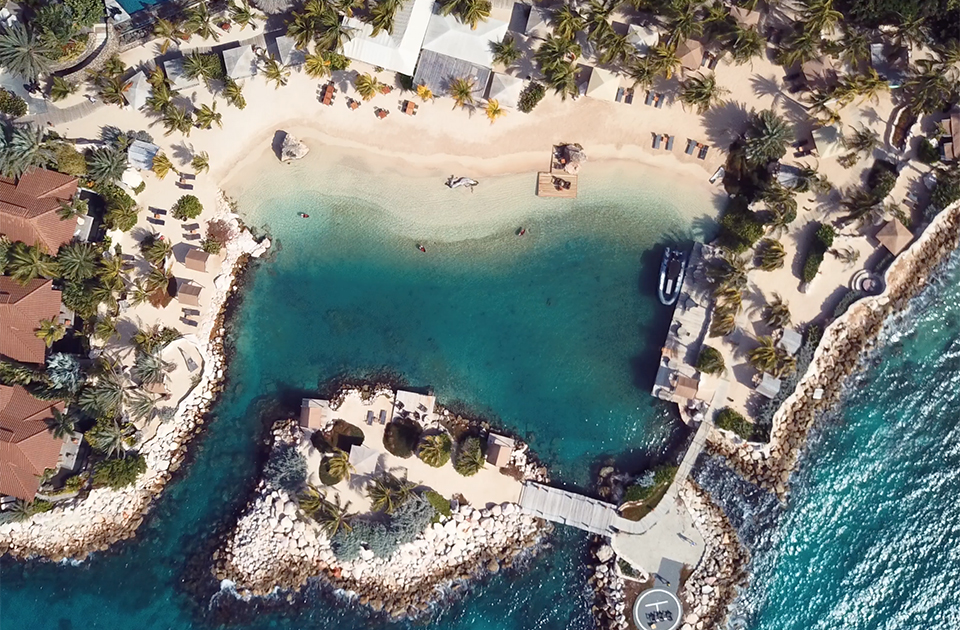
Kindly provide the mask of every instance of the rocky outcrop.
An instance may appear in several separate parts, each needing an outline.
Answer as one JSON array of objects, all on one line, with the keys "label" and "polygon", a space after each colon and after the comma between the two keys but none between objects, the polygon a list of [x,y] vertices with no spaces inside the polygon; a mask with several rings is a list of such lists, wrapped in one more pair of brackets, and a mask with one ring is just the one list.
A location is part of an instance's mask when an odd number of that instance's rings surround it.
[{"label": "rocky outcrop", "polygon": [[105,488],[94,489],[86,496],[61,502],[51,511],[35,515],[26,521],[0,525],[0,555],[8,553],[17,558],[40,557],[56,561],[68,558],[84,560],[90,553],[105,550],[116,542],[133,537],[156,498],[184,460],[186,445],[202,428],[208,410],[223,387],[224,366],[223,323],[238,285],[238,274],[250,257],[262,255],[270,241],[258,242],[245,230],[240,230],[237,217],[231,213],[224,199],[217,217],[233,223],[237,237],[226,245],[222,274],[213,282],[211,307],[198,324],[198,347],[203,357],[203,371],[200,381],[181,403],[173,419],[159,426],[154,437],[138,446],[148,468],[131,486],[116,490]]},{"label": "rocky outcrop", "polygon": [[286,133],[282,142],[280,153],[280,159],[284,162],[288,162],[301,159],[308,154],[309,148],[301,141],[291,134]]},{"label": "rocky outcrop", "polygon": [[[416,617],[428,611],[447,591],[461,589],[464,582],[511,567],[520,559],[535,554],[552,527],[547,523],[521,513],[517,504],[507,503],[484,510],[462,505],[448,517],[432,524],[413,542],[403,545],[389,558],[378,558],[365,549],[357,560],[344,562],[335,557],[328,538],[317,522],[302,511],[294,497],[284,491],[271,489],[261,482],[243,515],[213,558],[213,572],[218,580],[230,580],[241,597],[266,596],[279,589],[298,590],[313,579],[393,618]],[[280,422],[274,428],[274,444],[295,444],[300,438],[296,423]]]},{"label": "rocky outcrop", "polygon": [[627,607],[624,594],[624,580],[618,573],[616,569],[617,558],[613,549],[605,538],[595,537],[591,550],[591,554],[593,561],[591,573],[587,581],[595,590],[595,603],[592,608],[596,628],[603,630],[625,630],[629,627],[628,616],[631,612]]},{"label": "rocky outcrop", "polygon": [[702,630],[719,627],[725,617],[729,605],[737,595],[736,587],[746,579],[749,554],[740,543],[736,532],[721,509],[704,490],[692,480],[688,479],[681,485],[679,493],[705,543],[704,554],[695,570],[685,582],[679,594],[686,613],[680,630]]},{"label": "rocky outcrop", "polygon": [[744,442],[729,432],[714,430],[708,438],[708,450],[722,457],[744,478],[774,493],[783,501],[787,496],[789,480],[816,419],[839,402],[843,385],[847,378],[860,369],[862,356],[875,346],[877,337],[890,317],[905,310],[910,300],[924,288],[927,279],[950,255],[960,245],[960,203],[956,203],[939,214],[909,249],[898,257],[885,274],[886,288],[882,294],[855,302],[844,315],[827,327],[810,367],[792,396],[786,400],[774,416],[770,442],[766,444]]}]

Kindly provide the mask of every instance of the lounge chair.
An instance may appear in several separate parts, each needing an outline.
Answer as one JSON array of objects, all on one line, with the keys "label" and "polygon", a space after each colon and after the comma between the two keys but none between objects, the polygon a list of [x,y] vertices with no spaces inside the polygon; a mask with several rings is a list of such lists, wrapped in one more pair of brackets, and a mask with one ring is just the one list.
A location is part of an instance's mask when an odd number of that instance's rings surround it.
[{"label": "lounge chair", "polygon": [[195,174],[194,174],[183,172],[184,173],[180,173],[180,177],[185,180],[195,180],[196,178]]},{"label": "lounge chair", "polygon": [[702,160],[706,158],[709,148],[710,147],[703,145],[700,149],[698,154],[698,158]]},{"label": "lounge chair", "polygon": [[373,411],[369,410],[368,410],[366,418],[366,423],[368,426],[372,426],[374,419],[374,415]]},{"label": "lounge chair", "polygon": [[653,136],[653,145],[652,145],[654,149],[660,149],[661,143],[661,135],[655,133]]},{"label": "lounge chair", "polygon": [[379,423],[383,426],[386,422],[386,414],[387,414],[386,410],[380,410],[379,415]]},{"label": "lounge chair", "polygon": [[622,101],[624,94],[624,88],[618,88],[618,90],[615,98],[616,102],[622,102]]},{"label": "lounge chair", "polygon": [[666,147],[665,147],[667,151],[672,151],[674,142],[674,136],[670,135],[667,140]]},{"label": "lounge chair", "polygon": [[655,103],[655,108],[662,108],[663,104],[665,100],[665,96],[662,94],[657,94],[657,99]]},{"label": "lounge chair", "polygon": [[192,184],[188,184],[181,181],[179,181],[175,184],[180,188],[186,190],[193,190],[194,186]]},{"label": "lounge chair", "polygon": [[633,88],[629,88],[626,92],[624,99],[624,103],[627,104],[632,104],[634,96],[634,90]]},{"label": "lounge chair", "polygon": [[652,105],[655,97],[654,93],[652,91],[648,91],[647,96],[645,101],[645,105]]},{"label": "lounge chair", "polygon": [[152,217],[147,217],[147,222],[153,225],[157,225],[160,226],[165,225],[165,221],[161,219],[159,219]]},{"label": "lounge chair", "polygon": [[697,143],[692,139],[688,139],[687,145],[685,150],[685,154],[689,155],[693,155],[696,148]]}]

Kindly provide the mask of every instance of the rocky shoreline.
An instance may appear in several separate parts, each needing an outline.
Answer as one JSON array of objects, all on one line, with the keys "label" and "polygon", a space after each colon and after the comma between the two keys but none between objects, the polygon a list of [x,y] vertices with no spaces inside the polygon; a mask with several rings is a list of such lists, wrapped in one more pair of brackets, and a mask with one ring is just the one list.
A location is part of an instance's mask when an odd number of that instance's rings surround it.
[{"label": "rocky shoreline", "polygon": [[[448,595],[463,590],[469,582],[510,567],[538,554],[553,526],[522,513],[516,504],[508,503],[480,509],[464,504],[427,527],[413,542],[403,545],[388,558],[377,558],[365,549],[355,561],[340,561],[335,557],[328,538],[316,521],[303,512],[295,498],[285,491],[270,488],[261,480],[242,517],[214,554],[212,572],[222,585],[232,585],[240,598],[264,597],[283,591],[299,591],[309,584],[333,591],[390,618],[414,618],[426,614]],[[296,445],[302,437],[297,422],[279,421],[273,429],[273,449]],[[527,462],[525,445],[515,451]]]},{"label": "rocky shoreline", "polygon": [[138,447],[146,461],[147,470],[130,486],[117,490],[102,488],[92,490],[88,495],[59,503],[54,510],[36,515],[25,521],[0,525],[0,555],[7,554],[19,559],[38,558],[60,561],[67,559],[84,560],[92,553],[106,550],[117,542],[134,537],[155,500],[186,458],[189,440],[201,431],[208,412],[222,390],[225,364],[224,325],[238,298],[244,272],[251,258],[259,257],[269,248],[269,240],[258,241],[240,224],[239,219],[231,210],[225,197],[221,196],[216,219],[226,220],[235,227],[236,237],[226,244],[221,276],[215,278],[210,310],[199,322],[197,334],[198,348],[205,364],[200,381],[181,402],[173,419],[159,426],[155,435]]},{"label": "rocky shoreline", "polygon": [[854,303],[845,314],[827,326],[810,367],[794,393],[787,399],[774,416],[770,442],[764,444],[745,442],[730,433],[716,429],[709,434],[707,447],[712,453],[723,457],[728,464],[746,479],[786,500],[790,475],[796,466],[810,431],[819,417],[839,402],[845,381],[862,366],[862,360],[868,351],[875,347],[879,335],[890,318],[906,309],[911,299],[923,290],[928,279],[960,245],[960,203],[955,203],[939,214],[909,248],[895,260],[885,274],[885,290],[878,296],[864,298]]}]

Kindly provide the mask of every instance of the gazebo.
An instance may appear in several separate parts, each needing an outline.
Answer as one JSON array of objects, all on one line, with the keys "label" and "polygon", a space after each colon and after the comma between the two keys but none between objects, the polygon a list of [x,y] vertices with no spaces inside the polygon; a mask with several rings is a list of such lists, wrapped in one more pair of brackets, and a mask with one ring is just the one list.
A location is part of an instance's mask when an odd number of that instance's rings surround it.
[{"label": "gazebo", "polygon": [[306,60],[305,53],[297,48],[295,40],[291,36],[283,35],[275,40],[280,62],[287,67],[296,67],[304,64]]},{"label": "gazebo", "polygon": [[169,79],[173,88],[177,90],[184,90],[199,85],[199,78],[191,78],[184,72],[184,59],[182,56],[167,60],[163,63],[163,67],[168,79]]},{"label": "gazebo", "polygon": [[202,289],[200,286],[188,281],[181,281],[178,288],[177,295],[178,301],[182,304],[190,306],[199,306],[199,296]]},{"label": "gazebo", "polygon": [[889,221],[878,231],[877,236],[878,241],[892,254],[897,255],[913,240],[914,236],[911,231],[898,220],[894,219]]},{"label": "gazebo", "polygon": [[518,77],[500,73],[494,73],[488,94],[488,99],[495,99],[502,107],[516,108],[522,91],[524,87],[524,80]]},{"label": "gazebo", "polygon": [[185,253],[184,261],[184,265],[189,269],[201,272],[206,272],[207,270],[206,264],[210,256],[211,255],[199,248],[192,248]]},{"label": "gazebo", "polygon": [[691,39],[687,39],[676,48],[676,54],[680,61],[683,68],[690,70],[697,70],[702,66],[704,52],[702,45],[699,41]]},{"label": "gazebo", "polygon": [[676,398],[688,400],[696,398],[699,390],[699,381],[696,379],[682,375],[677,375],[676,384],[674,388],[674,394]]},{"label": "gazebo", "polygon": [[541,39],[545,39],[551,34],[550,21],[550,14],[548,10],[536,6],[532,6],[526,22],[524,32],[527,36],[534,37]]},{"label": "gazebo", "polygon": [[838,125],[830,125],[817,128],[813,130],[811,135],[819,157],[826,158],[838,155],[844,150],[842,131]]},{"label": "gazebo", "polygon": [[781,380],[765,372],[764,371],[760,385],[757,387],[756,391],[767,398],[772,399],[780,392],[781,384]]},{"label": "gazebo", "polygon": [[498,468],[502,468],[508,464],[513,451],[515,447],[515,439],[505,436],[489,432],[487,442],[487,462]]},{"label": "gazebo", "polygon": [[591,68],[591,74],[587,85],[586,96],[603,100],[615,101],[618,90],[620,86],[620,79],[615,73],[598,67]]},{"label": "gazebo", "polygon": [[233,79],[241,79],[251,77],[257,74],[258,69],[257,62],[257,57],[251,45],[236,48],[224,50],[222,52],[226,74]]},{"label": "gazebo", "polygon": [[140,71],[131,79],[130,86],[124,96],[131,108],[135,110],[139,110],[146,104],[147,100],[151,93],[152,88],[144,72]]},{"label": "gazebo", "polygon": [[778,345],[792,356],[798,351],[802,343],[802,336],[795,330],[791,328],[784,328]]},{"label": "gazebo", "polygon": [[649,48],[654,46],[658,43],[660,36],[658,29],[654,26],[644,26],[633,24],[629,24],[627,31],[627,41],[632,44],[638,53],[642,55],[646,54]]}]

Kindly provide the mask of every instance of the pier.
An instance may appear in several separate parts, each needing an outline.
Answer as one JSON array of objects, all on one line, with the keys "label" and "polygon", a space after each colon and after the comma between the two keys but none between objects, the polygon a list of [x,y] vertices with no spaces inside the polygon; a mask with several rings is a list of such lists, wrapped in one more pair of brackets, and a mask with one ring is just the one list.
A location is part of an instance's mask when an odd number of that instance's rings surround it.
[{"label": "pier", "polygon": [[538,172],[537,195],[542,197],[563,198],[576,198],[578,186],[578,173],[581,163],[586,157],[580,145],[572,144],[552,146],[549,172]]}]

